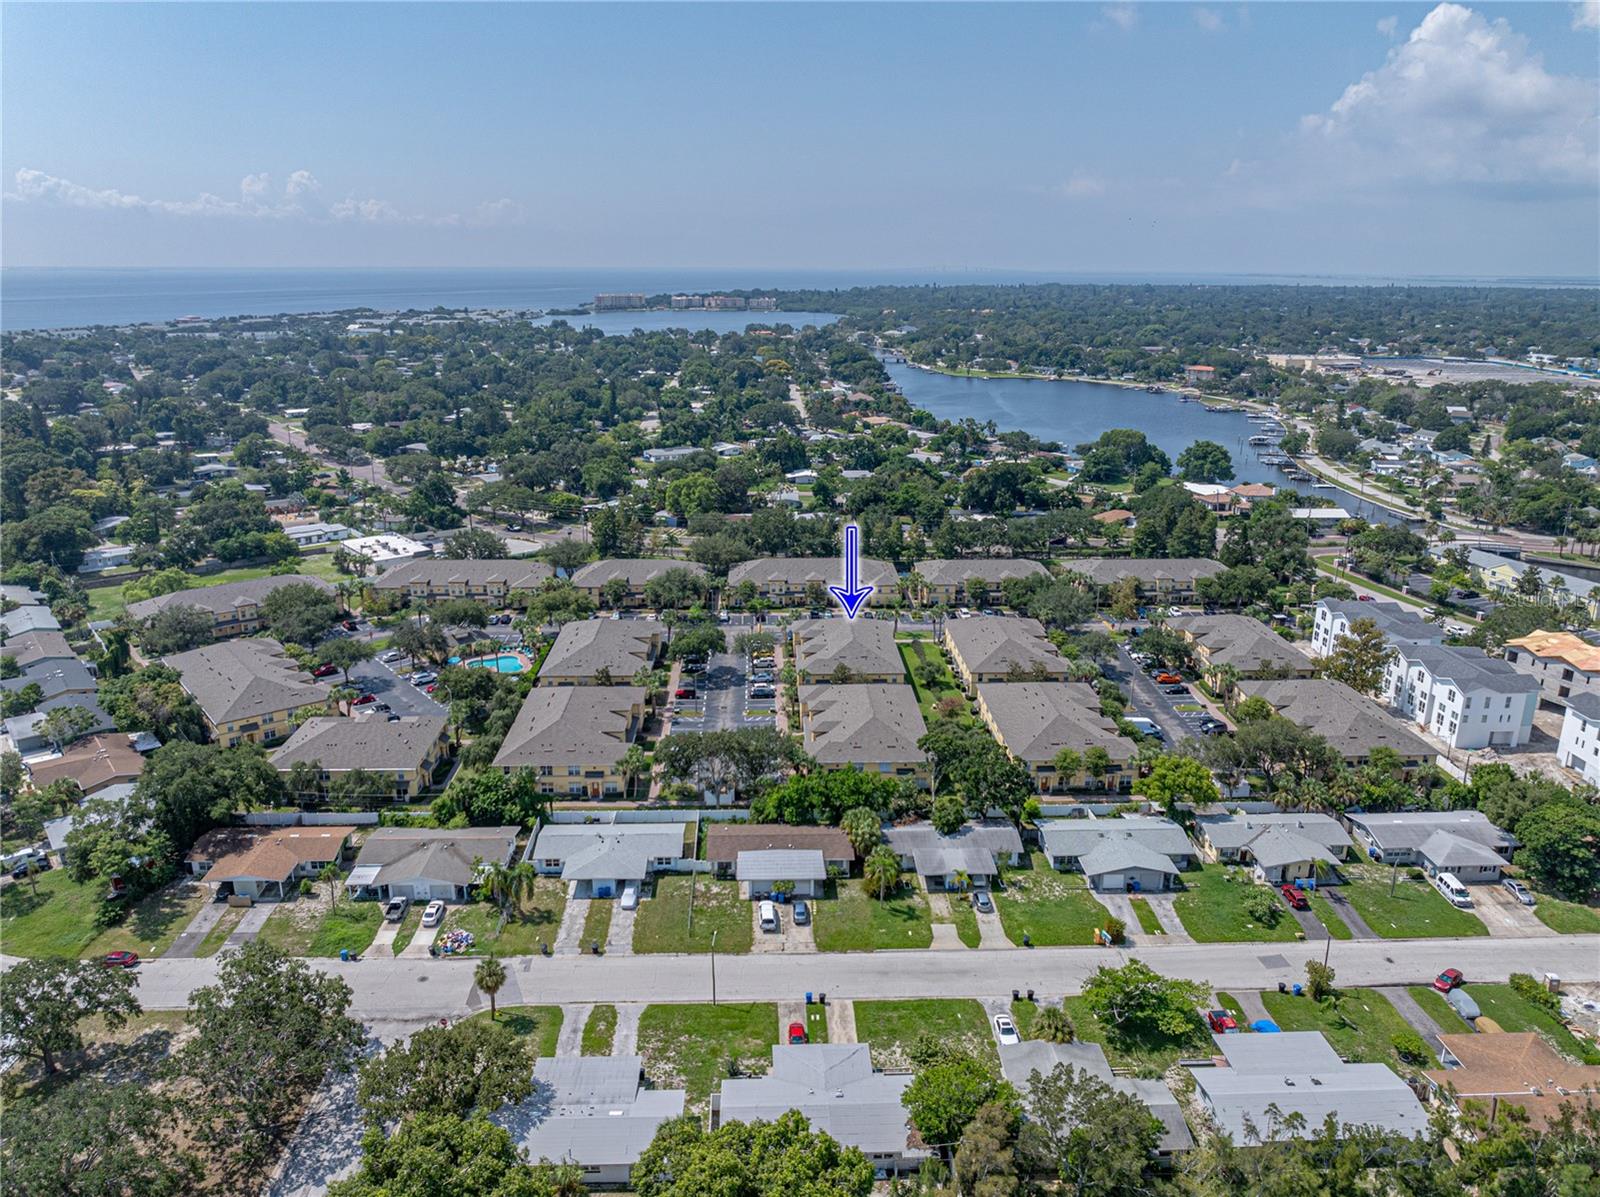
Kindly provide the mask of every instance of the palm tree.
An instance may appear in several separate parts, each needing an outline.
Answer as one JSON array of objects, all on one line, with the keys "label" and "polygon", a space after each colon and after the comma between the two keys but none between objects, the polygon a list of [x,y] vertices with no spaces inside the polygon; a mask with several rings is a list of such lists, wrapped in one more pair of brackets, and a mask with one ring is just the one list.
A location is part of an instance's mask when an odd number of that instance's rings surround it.
[{"label": "palm tree", "polygon": [[342,876],[336,863],[330,862],[319,872],[317,882],[328,887],[330,898],[330,910],[337,906]]},{"label": "palm tree", "polygon": [[489,997],[491,1008],[491,1020],[497,1019],[496,995],[503,986],[507,978],[506,970],[498,958],[491,956],[479,962],[474,971],[474,985]]},{"label": "palm tree", "polygon": [[631,794],[640,777],[648,777],[652,766],[649,754],[638,744],[634,743],[630,745],[618,762],[618,772],[624,780],[625,788]]},{"label": "palm tree", "polygon": [[478,888],[480,895],[485,895],[499,906],[504,913],[507,901],[520,886],[512,868],[500,862],[494,862],[482,866],[479,873]]},{"label": "palm tree", "polygon": [[877,812],[865,807],[856,807],[845,812],[841,819],[841,828],[858,854],[865,859],[882,841],[882,824]]},{"label": "palm tree", "polygon": [[898,884],[900,868],[898,859],[891,848],[886,845],[880,845],[867,856],[863,866],[863,876],[868,886],[876,890],[879,901],[883,900],[887,891]]},{"label": "palm tree", "polygon": [[1032,1036],[1037,1039],[1052,1043],[1072,1043],[1075,1039],[1075,1025],[1063,1006],[1043,1005],[1039,1010],[1032,1024]]}]

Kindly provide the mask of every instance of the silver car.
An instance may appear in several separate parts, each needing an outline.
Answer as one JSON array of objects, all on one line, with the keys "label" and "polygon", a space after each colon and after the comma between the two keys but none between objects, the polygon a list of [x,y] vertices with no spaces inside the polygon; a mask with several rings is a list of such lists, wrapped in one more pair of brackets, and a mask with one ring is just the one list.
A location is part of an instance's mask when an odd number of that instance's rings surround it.
[{"label": "silver car", "polygon": [[1508,890],[1519,903],[1532,908],[1536,903],[1534,895],[1519,881],[1507,877],[1502,883],[1504,888]]}]

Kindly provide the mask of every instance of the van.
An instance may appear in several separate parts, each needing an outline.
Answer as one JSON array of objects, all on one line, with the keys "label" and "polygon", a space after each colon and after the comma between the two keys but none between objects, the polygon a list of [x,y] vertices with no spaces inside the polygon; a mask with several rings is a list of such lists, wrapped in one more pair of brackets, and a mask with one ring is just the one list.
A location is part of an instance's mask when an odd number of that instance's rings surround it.
[{"label": "van", "polygon": [[1434,887],[1455,907],[1470,908],[1473,903],[1465,886],[1452,873],[1442,872],[1433,877]]},{"label": "van", "polygon": [[759,917],[760,926],[763,932],[777,932],[781,929],[776,905],[771,900],[764,900],[760,902]]}]

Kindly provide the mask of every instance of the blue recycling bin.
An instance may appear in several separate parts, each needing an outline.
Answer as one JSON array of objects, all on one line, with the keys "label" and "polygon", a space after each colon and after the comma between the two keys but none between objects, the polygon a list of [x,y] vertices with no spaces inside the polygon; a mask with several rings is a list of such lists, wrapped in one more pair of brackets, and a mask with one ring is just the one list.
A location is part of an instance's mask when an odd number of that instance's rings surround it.
[{"label": "blue recycling bin", "polygon": [[805,1003],[808,1005],[813,1004],[813,994],[811,991],[807,991],[805,995]]},{"label": "blue recycling bin", "polygon": [[1303,989],[1301,983],[1295,983],[1292,987],[1293,996],[1301,996]]},{"label": "blue recycling bin", "polygon": [[340,957],[341,961],[348,962],[350,957],[348,949],[340,949]]}]

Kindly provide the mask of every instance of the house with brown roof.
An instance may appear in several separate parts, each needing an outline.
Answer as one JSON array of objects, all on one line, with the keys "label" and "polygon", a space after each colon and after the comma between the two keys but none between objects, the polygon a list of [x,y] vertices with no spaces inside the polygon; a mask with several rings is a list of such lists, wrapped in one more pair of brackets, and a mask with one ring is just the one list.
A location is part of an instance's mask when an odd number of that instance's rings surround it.
[{"label": "house with brown roof", "polygon": [[30,763],[28,769],[34,787],[41,790],[59,780],[72,780],[87,796],[112,785],[136,781],[145,766],[145,758],[134,746],[132,736],[108,732],[87,737],[72,744],[60,755]]},{"label": "house with brown roof", "polygon": [[1496,1034],[1440,1034],[1442,1069],[1425,1071],[1423,1075],[1433,1088],[1435,1099],[1459,1111],[1467,1102],[1494,1117],[1505,1106],[1515,1106],[1527,1114],[1531,1127],[1537,1131],[1556,1119],[1565,1104],[1582,1109],[1600,1104],[1600,1066],[1577,1064],[1560,1055],[1537,1032],[1504,1032]]},{"label": "house with brown roof", "polygon": [[315,878],[327,865],[341,862],[355,830],[353,826],[296,825],[276,828],[219,828],[201,835],[185,858],[189,870],[223,893],[256,899],[285,898],[290,885],[304,878]]},{"label": "house with brown roof", "polygon": [[840,828],[830,827],[795,826],[779,823],[733,823],[708,825],[706,831],[705,857],[718,877],[733,877],[740,853],[775,851],[815,851],[820,853],[827,869],[848,875],[857,858],[857,854],[848,836]]}]

